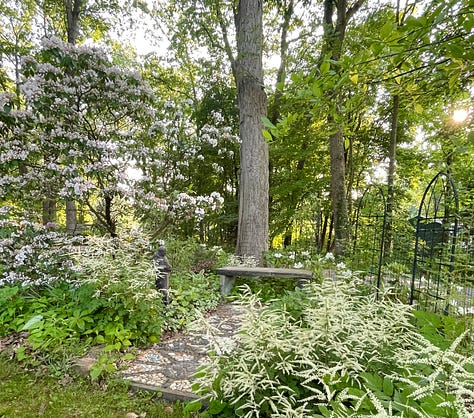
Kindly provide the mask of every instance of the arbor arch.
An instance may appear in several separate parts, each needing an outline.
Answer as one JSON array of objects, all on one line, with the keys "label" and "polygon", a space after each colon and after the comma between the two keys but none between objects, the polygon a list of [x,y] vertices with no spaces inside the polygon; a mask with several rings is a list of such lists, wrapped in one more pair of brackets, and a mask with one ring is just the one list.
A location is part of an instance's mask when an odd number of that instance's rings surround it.
[{"label": "arbor arch", "polygon": [[451,274],[454,269],[454,261],[456,249],[456,242],[459,229],[458,224],[459,203],[458,196],[454,181],[448,172],[440,172],[430,182],[424,192],[419,208],[417,216],[413,221],[416,225],[414,255],[410,294],[410,304],[416,304],[419,308],[432,310],[448,314],[449,308],[448,298],[450,294],[452,282]]}]

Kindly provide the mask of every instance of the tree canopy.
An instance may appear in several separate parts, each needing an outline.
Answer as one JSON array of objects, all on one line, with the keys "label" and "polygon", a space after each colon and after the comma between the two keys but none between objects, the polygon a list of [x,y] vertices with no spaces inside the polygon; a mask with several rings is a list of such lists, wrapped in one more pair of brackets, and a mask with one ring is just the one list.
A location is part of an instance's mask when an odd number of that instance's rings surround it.
[{"label": "tree canopy", "polygon": [[[373,184],[387,187],[387,174],[395,212],[410,209],[436,171],[449,171],[460,189],[462,212],[472,219],[474,197],[473,140],[474,17],[472,0],[386,1],[382,2],[297,0],[239,1],[216,0],[127,2],[103,2],[99,0],[53,1],[6,1],[0,7],[0,135],[0,197],[3,204],[30,211],[45,222],[54,221],[65,227],[67,201],[77,202],[79,229],[88,227],[114,236],[129,225],[139,225],[158,238],[168,235],[197,236],[202,242],[238,245],[238,254],[259,256],[267,247],[308,242],[319,252],[333,251],[343,255],[350,247],[355,206],[366,187]],[[453,111],[463,110],[464,120],[452,119]],[[148,53],[142,55],[138,52],[146,41]],[[246,204],[258,208],[246,215]],[[244,224],[248,225],[247,235],[240,235]]]}]

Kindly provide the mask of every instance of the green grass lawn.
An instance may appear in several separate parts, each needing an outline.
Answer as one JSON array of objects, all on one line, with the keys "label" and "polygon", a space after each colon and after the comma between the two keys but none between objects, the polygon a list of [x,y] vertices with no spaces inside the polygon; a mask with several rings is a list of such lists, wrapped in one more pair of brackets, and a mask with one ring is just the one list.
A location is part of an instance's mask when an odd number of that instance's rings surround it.
[{"label": "green grass lawn", "polygon": [[86,380],[74,379],[67,376],[59,380],[49,376],[42,376],[36,372],[23,370],[16,362],[8,360],[5,356],[0,356],[0,418],[31,418],[36,417],[53,418],[86,417],[84,418],[145,417],[168,418],[183,417],[181,404],[167,404],[161,401],[155,394],[144,392],[139,393],[128,391],[126,384],[120,381],[110,382],[106,385],[92,384]]}]

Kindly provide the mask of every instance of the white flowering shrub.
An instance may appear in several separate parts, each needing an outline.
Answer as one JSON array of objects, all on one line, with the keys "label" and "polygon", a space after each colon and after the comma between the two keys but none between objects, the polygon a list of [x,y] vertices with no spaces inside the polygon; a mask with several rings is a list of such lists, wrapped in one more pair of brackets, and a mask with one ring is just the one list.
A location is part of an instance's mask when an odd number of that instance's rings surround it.
[{"label": "white flowering shrub", "polygon": [[6,134],[0,144],[0,197],[13,199],[20,202],[38,202],[44,199],[72,199],[87,204],[97,219],[109,232],[114,233],[114,220],[107,216],[106,205],[112,206],[113,200],[120,196],[128,196],[126,168],[132,164],[140,145],[145,139],[147,128],[154,115],[154,94],[136,71],[126,70],[115,65],[106,51],[88,46],[74,46],[53,37],[43,39],[40,49],[34,55],[23,57],[20,89],[22,102],[27,110],[4,95],[0,99],[0,128]]},{"label": "white flowering shrub", "polygon": [[267,307],[262,307],[256,297],[248,293],[243,302],[248,305],[246,320],[241,330],[239,344],[234,352],[213,357],[211,362],[196,374],[195,390],[210,402],[207,416],[278,417],[356,417],[371,416],[388,417],[395,416],[418,417],[470,417],[472,412],[463,400],[474,395],[474,357],[457,352],[458,346],[465,336],[464,332],[444,350],[432,344],[420,334],[414,324],[410,306],[361,294],[353,283],[329,280],[319,284],[313,284]]},{"label": "white flowering shrub", "polygon": [[0,209],[0,286],[17,284],[23,287],[49,285],[57,281],[71,281],[76,277],[71,254],[80,242],[81,238],[70,237],[58,231],[56,225],[39,225],[31,218],[19,213],[11,207],[6,206]]},{"label": "white flowering shrub", "polygon": [[143,218],[152,231],[159,229],[163,232],[163,225],[174,228],[174,232],[182,236],[188,236],[197,232],[204,234],[203,229],[210,231],[218,230],[213,226],[222,221],[222,212],[228,208],[224,205],[224,199],[230,200],[235,199],[236,175],[236,154],[239,148],[238,137],[220,112],[211,112],[208,121],[201,126],[196,123],[193,113],[196,106],[191,100],[166,100],[160,108],[148,133],[150,141],[135,151],[137,166],[143,175],[136,182],[133,188],[136,213]]},{"label": "white flowering shrub", "polygon": [[[133,212],[154,231],[168,225],[183,236],[205,229],[220,238],[219,232],[214,226],[219,222],[235,223],[238,156],[239,147],[236,122],[219,111],[207,109],[197,120],[195,114],[198,103],[188,99],[157,97],[137,72],[114,65],[112,54],[108,51],[85,45],[71,45],[53,37],[43,39],[41,47],[30,56],[23,57],[21,69],[20,99],[9,93],[0,93],[0,129],[3,139],[0,143],[0,197],[20,202],[26,206],[46,199],[63,200],[69,199],[86,205],[102,230],[114,235],[119,226],[121,205],[128,203],[128,213]],[[233,212],[234,216],[221,217],[222,208]]]}]

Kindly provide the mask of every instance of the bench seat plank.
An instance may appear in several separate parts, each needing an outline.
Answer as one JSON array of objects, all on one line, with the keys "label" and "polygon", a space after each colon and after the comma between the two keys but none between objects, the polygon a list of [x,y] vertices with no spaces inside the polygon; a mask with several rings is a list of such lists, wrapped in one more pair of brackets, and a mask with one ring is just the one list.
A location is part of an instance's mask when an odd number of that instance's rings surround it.
[{"label": "bench seat plank", "polygon": [[223,267],[216,270],[217,274],[229,276],[258,277],[260,276],[265,277],[298,278],[306,278],[311,279],[313,275],[312,271],[299,269],[281,268],[257,267],[231,266],[233,267]]},{"label": "bench seat plank", "polygon": [[298,286],[302,287],[303,281],[300,279],[311,280],[314,273],[308,270],[284,268],[258,267],[230,266],[216,269],[216,273],[221,276],[221,294],[225,296],[229,294],[235,281],[235,277],[258,277],[281,278],[291,278],[298,279]]}]

